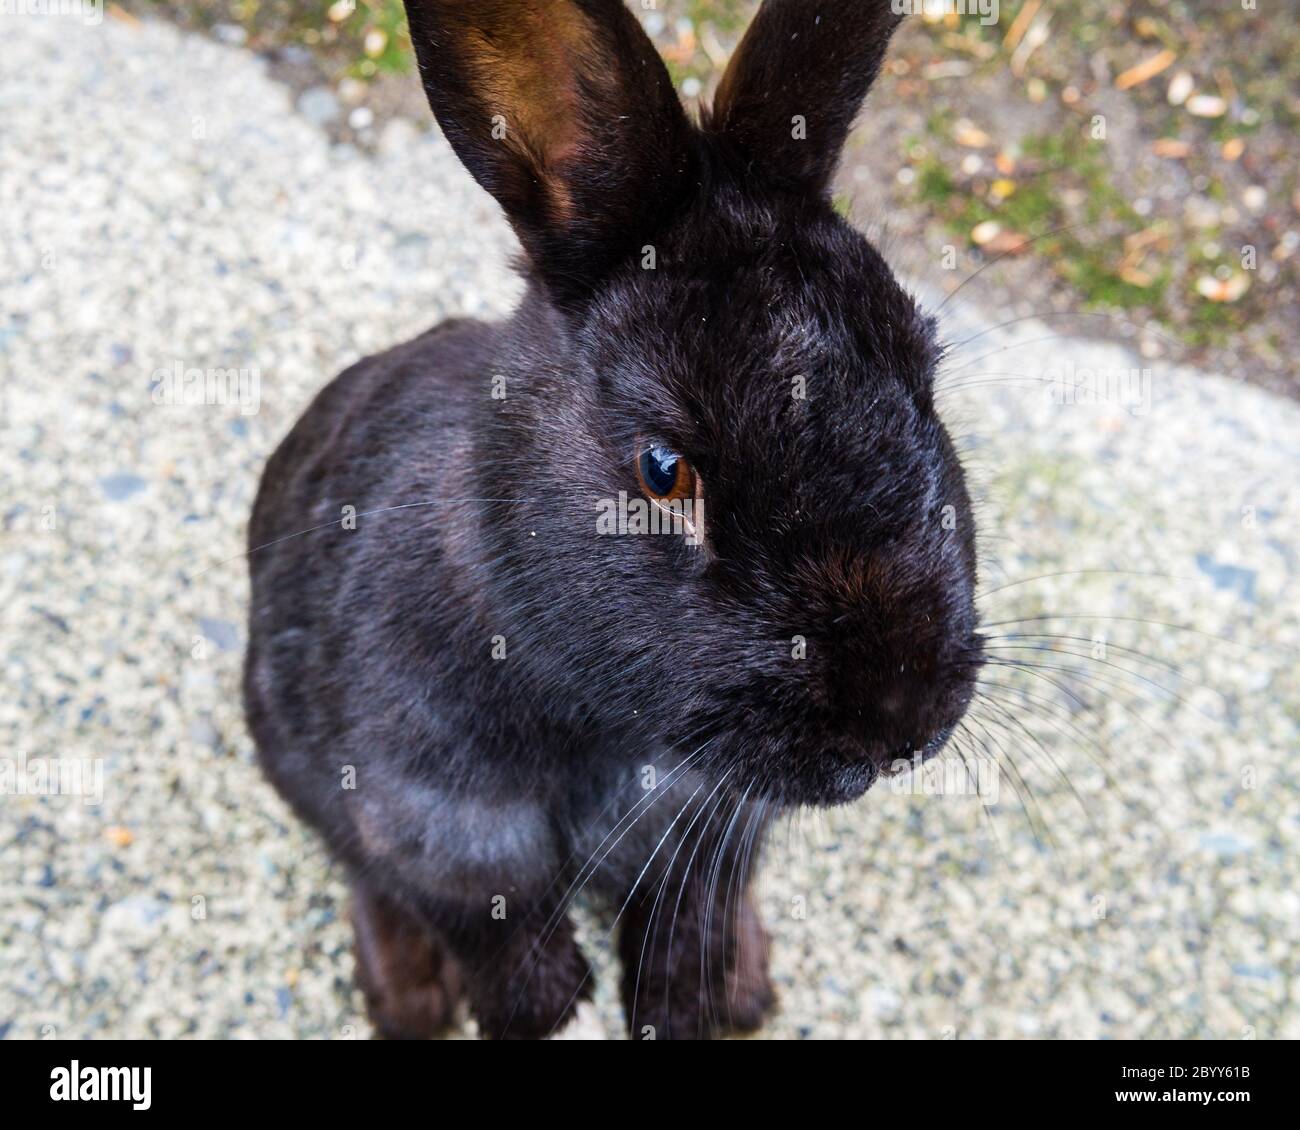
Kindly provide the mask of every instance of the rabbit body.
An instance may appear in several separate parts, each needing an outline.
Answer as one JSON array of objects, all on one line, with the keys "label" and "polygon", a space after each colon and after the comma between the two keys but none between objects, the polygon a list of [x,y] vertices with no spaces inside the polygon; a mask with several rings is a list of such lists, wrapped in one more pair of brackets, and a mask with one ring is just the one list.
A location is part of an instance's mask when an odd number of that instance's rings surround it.
[{"label": "rabbit body", "polygon": [[[353,884],[358,979],[382,1035],[428,1037],[451,1022],[462,997],[487,1036],[543,1036],[560,1028],[593,987],[568,914],[575,894],[592,896],[617,934],[628,1026],[636,1038],[700,1037],[756,1028],[773,1006],[765,936],[748,886],[767,822],[790,806],[851,801],[896,762],[940,749],[969,702],[977,658],[973,529],[962,472],[930,398],[934,331],[875,250],[829,207],[828,186],[840,148],[897,21],[885,3],[766,0],[700,126],[688,122],[640,25],[616,0],[407,0],[429,102],[458,155],[505,209],[524,247],[528,288],[514,316],[500,324],[455,319],[350,368],[321,392],[267,464],[250,526],[251,607],[245,707],[266,775],[346,866]],[[687,482],[691,537],[600,524],[611,508],[672,502],[657,483]]]}]

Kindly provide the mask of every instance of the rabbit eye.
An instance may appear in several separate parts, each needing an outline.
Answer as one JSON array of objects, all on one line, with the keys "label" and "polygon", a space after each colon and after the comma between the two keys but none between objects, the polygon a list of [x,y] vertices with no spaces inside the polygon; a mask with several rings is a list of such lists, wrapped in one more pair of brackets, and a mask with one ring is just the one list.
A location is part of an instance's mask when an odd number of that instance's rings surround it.
[{"label": "rabbit eye", "polygon": [[694,473],[683,456],[661,445],[652,445],[641,449],[637,463],[638,476],[643,489],[651,498],[671,500],[685,498],[695,493]]}]

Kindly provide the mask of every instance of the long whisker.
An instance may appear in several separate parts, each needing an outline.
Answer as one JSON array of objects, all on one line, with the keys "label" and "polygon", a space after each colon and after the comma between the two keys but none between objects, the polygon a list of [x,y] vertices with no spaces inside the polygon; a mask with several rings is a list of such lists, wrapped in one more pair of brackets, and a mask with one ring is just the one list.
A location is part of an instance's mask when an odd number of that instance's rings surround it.
[{"label": "long whisker", "polygon": [[[1061,708],[1059,703],[1033,694],[1023,687],[996,682],[982,677],[978,682],[980,697],[995,698],[1006,705],[1029,710],[1036,717],[1050,724],[1064,737],[1074,736],[1083,743],[1084,752],[1103,775],[1108,784],[1128,803],[1132,803],[1124,792],[1122,784],[1111,770],[1105,752],[1096,739],[1074,723],[1068,716],[1063,719],[1049,712],[1053,708]],[[993,693],[996,689],[1020,696],[1019,701]]]},{"label": "long whisker", "polygon": [[[1120,651],[1133,656],[1136,661],[1146,662],[1167,672],[1190,684],[1215,693],[1221,693],[1197,683],[1181,672],[1175,664],[1130,646],[1119,644],[1106,640],[1103,645],[1108,651],[1113,650]],[[1050,633],[1017,633],[983,635],[983,641],[1012,642],[1023,640],[1044,640],[1095,646],[1099,642],[1094,638]],[[1062,654],[1076,654],[1072,652],[1062,652]]]},{"label": "long whisker", "polygon": [[1097,318],[1132,327],[1159,339],[1165,342],[1176,350],[1181,348],[1180,343],[1171,337],[1156,330],[1146,323],[1140,323],[1116,313],[1101,311],[1070,311],[1039,311],[1009,319],[986,327],[982,330],[962,340],[951,344],[950,351],[954,354],[972,342],[999,330],[1026,321],[1064,317]]},{"label": "long whisker", "polygon": [[[966,721],[964,717],[950,738],[950,743],[958,754],[969,775],[971,771],[967,755],[967,742],[973,748],[975,743],[974,737],[966,727]],[[983,813],[983,817],[988,827],[1000,856],[1005,860],[1007,856],[1001,837],[998,832],[995,819],[990,805],[982,803],[977,806]],[[976,749],[970,748],[970,755],[977,760]]]},{"label": "long whisker", "polygon": [[[1046,835],[1054,853],[1059,854],[1054,840],[1030,788],[1013,759],[1008,755],[1004,746],[995,738],[985,722],[968,712],[967,718],[982,731],[997,752],[990,748],[996,759],[1000,753],[1000,762],[1006,766],[1013,776],[1012,784],[1036,841],[1041,849],[1043,845],[1039,829]],[[1025,793],[1021,793],[1021,786],[1025,788]]]},{"label": "long whisker", "polygon": [[[657,801],[668,794],[670,784],[684,775],[689,768],[702,757],[710,739],[676,767],[627,813],[616,824],[591,854],[582,866],[542,928],[536,950],[537,955],[524,978],[511,1015],[511,1019],[524,998],[526,990],[551,938],[559,927],[574,900],[595,873],[627,834],[641,819]],[[616,833],[617,837],[602,856],[601,851]]]},{"label": "long whisker", "polygon": [[[701,783],[689,797],[685,800],[657,843],[636,881],[633,885],[632,891],[634,894],[641,879],[652,864],[663,844],[671,833],[676,824],[690,807],[695,798],[704,789],[705,784]],[[563,1018],[577,998],[591,975],[589,966],[560,1013]],[[625,910],[628,903],[626,901],[621,909]],[[633,894],[628,894],[629,903]]]},{"label": "long whisker", "polygon": [[1056,760],[1041,740],[1010,711],[990,697],[984,697],[982,703],[995,711],[1008,724],[1016,727],[1041,752],[1064,786],[1071,792],[1078,804],[1090,829],[1100,837],[1100,831],[1081,795],[1063,767]]},{"label": "long whisker", "polygon": [[1009,619],[983,622],[981,626],[989,628],[1056,620],[1106,620],[1119,622],[1134,623],[1186,632],[1248,650],[1253,653],[1257,650],[1251,645],[1230,638],[1217,635],[1189,625],[1173,623],[1140,617],[1094,613],[1069,613],[1057,612]]},{"label": "long whisker", "polygon": [[[695,815],[679,837],[676,847],[666,866],[647,920],[642,945],[628,1023],[631,1030],[635,1032],[635,1011],[646,950],[652,933],[657,933],[657,912],[664,892],[672,874],[672,869],[681,851],[689,839],[691,831],[704,813],[710,800],[718,794],[734,769],[734,764],[720,778]],[[623,914],[639,891],[641,881],[663,842],[672,831],[671,824],[632,886],[607,933],[612,936]],[[715,804],[709,819],[725,797],[724,793]]]},{"label": "long whisker", "polygon": [[[1039,651],[1086,660],[1129,674],[1168,695],[1176,694],[1171,689],[1149,679],[1140,672],[1099,657],[1091,652],[1065,646],[1056,647],[1046,643],[1015,643],[1016,639],[1041,639],[1065,644],[1074,643],[1087,646],[1095,642],[1084,638],[1037,634],[1018,637],[989,637],[981,652],[988,654],[1019,650]],[[1145,654],[1138,650],[1107,641],[1103,644],[1106,650],[1120,652],[1134,663],[1146,663],[1172,676],[1188,687],[1217,696],[1225,704],[1230,702],[1230,697],[1216,688],[1205,685],[1185,674],[1176,666]],[[1214,723],[1220,722],[1191,703],[1185,704]]]},{"label": "long whisker", "polygon": [[[1025,650],[1066,655],[1107,667],[1126,674],[1166,696],[1217,725],[1219,721],[1190,702],[1183,695],[1139,673],[1114,662],[1075,652],[1065,652],[1041,645],[1025,644],[999,644],[983,648],[983,654],[990,657],[995,656],[1010,660],[1012,658],[1000,653]],[[1130,690],[1129,685],[1119,680],[1109,678],[1097,672],[1075,666],[1049,664],[1028,660],[1024,662],[1046,670],[1055,670],[1109,686]],[[1138,698],[1149,705],[1155,705],[1149,698]]]},{"label": "long whisker", "polygon": [[948,294],[934,311],[936,317],[949,304],[964,287],[977,278],[986,270],[1006,258],[1017,254],[1041,240],[1085,228],[1099,226],[1103,221],[1094,220],[1078,222],[1053,229],[1028,238],[986,261],[960,283]]},{"label": "long whisker", "polygon": [[[712,964],[713,955],[712,950],[707,944],[707,939],[712,936],[714,919],[717,903],[718,880],[727,854],[725,850],[731,831],[731,827],[715,855],[713,872],[710,878],[705,905],[705,915],[700,958],[700,971],[701,983],[705,988],[705,1004],[711,1019],[721,1015],[714,1003],[713,991],[715,980]],[[723,958],[725,962],[726,935],[731,886],[740,857],[751,833],[751,828],[761,823],[767,806],[760,800],[751,807],[742,830],[739,850],[732,854],[732,866],[725,894],[723,913]],[[751,783],[751,787],[759,782],[757,775]]]},{"label": "long whisker", "polygon": [[[1059,680],[1043,671],[1050,665],[1033,664],[1024,661],[989,658],[985,661],[992,666],[998,666],[1020,671],[1042,680],[1073,701],[1083,710],[1087,710],[1091,707]],[[1177,753],[1165,734],[1160,731],[1143,715],[1127,703],[1122,697],[1114,696],[1108,700],[1113,702],[1131,718],[1148,731],[1154,739],[1172,754]]]},{"label": "long whisker", "polygon": [[1019,579],[990,589],[986,589],[977,595],[977,600],[984,600],[996,594],[1034,582],[1065,577],[1098,575],[1113,576],[1131,576],[1165,580],[1174,580],[1194,584],[1199,583],[1196,578],[1149,571],[1101,568],[1057,571]]}]

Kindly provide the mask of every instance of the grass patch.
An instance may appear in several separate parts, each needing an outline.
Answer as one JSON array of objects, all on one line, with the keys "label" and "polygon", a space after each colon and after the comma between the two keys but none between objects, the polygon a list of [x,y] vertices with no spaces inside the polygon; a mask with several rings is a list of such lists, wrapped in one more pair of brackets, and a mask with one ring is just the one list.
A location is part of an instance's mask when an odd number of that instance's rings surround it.
[{"label": "grass patch", "polygon": [[[993,190],[993,178],[955,176],[946,162],[923,149],[916,167],[915,197],[935,211],[947,229],[974,247],[972,234],[980,225],[995,222],[1003,229],[1035,240],[1031,250],[1059,280],[1077,292],[1086,310],[1147,310],[1161,316],[1173,276],[1156,255],[1142,263],[1149,280],[1142,285],[1124,277],[1126,264],[1131,265],[1127,239],[1144,231],[1148,225],[1113,184],[1105,146],[1077,131],[1029,137],[1022,144],[1011,192],[1000,198]],[[1213,326],[1230,324],[1232,312],[1221,306],[1198,305],[1198,325],[1189,328],[1195,337]]]}]

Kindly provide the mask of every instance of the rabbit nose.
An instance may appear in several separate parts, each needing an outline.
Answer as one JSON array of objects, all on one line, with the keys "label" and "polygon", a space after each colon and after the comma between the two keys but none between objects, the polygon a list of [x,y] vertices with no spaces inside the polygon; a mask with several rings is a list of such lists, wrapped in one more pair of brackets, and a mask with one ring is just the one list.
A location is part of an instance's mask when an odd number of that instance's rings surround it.
[{"label": "rabbit nose", "polygon": [[899,768],[910,767],[918,756],[919,747],[911,741],[893,746],[878,745],[871,759],[882,773],[890,773]]},{"label": "rabbit nose", "polygon": [[882,714],[892,719],[899,717],[904,711],[906,704],[906,697],[900,688],[895,688],[878,695],[876,702],[876,708]]},{"label": "rabbit nose", "polygon": [[937,700],[942,697],[945,688],[943,678],[935,674],[917,672],[913,674],[900,673],[882,685],[877,685],[869,695],[870,712],[879,724],[895,731],[898,743],[908,742],[922,736],[921,731],[925,728],[923,720],[932,714]]},{"label": "rabbit nose", "polygon": [[893,680],[868,692],[858,717],[864,733],[884,765],[896,760],[931,756],[964,710],[965,697],[959,686],[964,680],[954,678],[945,671],[915,672],[910,678],[900,674]]}]

